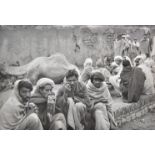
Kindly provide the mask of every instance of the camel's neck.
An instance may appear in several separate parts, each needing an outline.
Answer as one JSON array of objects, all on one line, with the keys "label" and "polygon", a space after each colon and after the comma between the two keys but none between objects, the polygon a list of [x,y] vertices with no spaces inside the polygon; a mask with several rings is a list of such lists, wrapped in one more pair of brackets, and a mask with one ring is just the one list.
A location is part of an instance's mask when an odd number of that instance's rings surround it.
[{"label": "camel's neck", "polygon": [[22,75],[27,73],[27,69],[28,65],[18,66],[11,66],[5,65],[5,71],[7,74],[14,75]]}]

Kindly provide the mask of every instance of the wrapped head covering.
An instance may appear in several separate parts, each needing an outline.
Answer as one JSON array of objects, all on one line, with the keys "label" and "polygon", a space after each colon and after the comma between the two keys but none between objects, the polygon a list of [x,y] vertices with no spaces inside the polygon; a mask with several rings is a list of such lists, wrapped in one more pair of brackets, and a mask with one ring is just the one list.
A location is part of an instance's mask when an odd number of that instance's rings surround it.
[{"label": "wrapped head covering", "polygon": [[144,54],[140,54],[142,55],[137,55],[139,56],[135,57],[134,61],[134,65],[135,65],[137,60],[140,61],[141,59],[143,63],[144,62],[146,58],[146,55]]},{"label": "wrapped head covering", "polygon": [[30,88],[31,92],[33,88],[31,81],[30,83],[30,80],[26,79],[21,79],[23,80],[17,80],[14,85],[14,91],[13,92],[16,97],[17,97],[20,102],[22,102],[22,99],[20,95],[19,94],[19,83],[22,82],[23,82],[23,87],[24,87],[28,88],[26,87]]},{"label": "wrapped head covering", "polygon": [[104,75],[99,71],[93,71],[91,75],[91,80],[92,82],[94,78],[97,79],[101,80],[102,81],[106,80],[105,79]]},{"label": "wrapped head covering", "polygon": [[[126,62],[128,61],[132,67],[132,63],[131,60],[128,56],[124,56],[123,58],[123,62],[124,60],[128,60]],[[124,65],[123,64],[123,66],[124,66]]]},{"label": "wrapped head covering", "polygon": [[111,65],[111,67],[116,68],[114,67],[118,67],[118,63],[117,65],[116,62],[112,62]]},{"label": "wrapped head covering", "polygon": [[115,56],[114,59],[114,61],[118,60],[122,61],[123,60],[122,56]]},{"label": "wrapped head covering", "polygon": [[55,85],[54,81],[48,78],[42,78],[37,81],[35,90],[39,90],[39,88],[43,87],[48,84],[52,86],[53,89]]},{"label": "wrapped head covering", "polygon": [[93,61],[92,60],[91,58],[86,58],[86,59],[84,63],[84,68],[88,66],[92,66]]},{"label": "wrapped head covering", "polygon": [[123,64],[124,67],[129,66],[131,66],[130,62],[126,59],[124,59],[122,64]]}]

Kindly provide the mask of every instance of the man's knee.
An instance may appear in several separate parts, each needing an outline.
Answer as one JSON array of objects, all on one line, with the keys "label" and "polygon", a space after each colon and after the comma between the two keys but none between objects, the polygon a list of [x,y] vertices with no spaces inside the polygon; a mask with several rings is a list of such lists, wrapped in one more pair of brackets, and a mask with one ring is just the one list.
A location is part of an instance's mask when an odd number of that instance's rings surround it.
[{"label": "man's knee", "polygon": [[37,114],[33,113],[29,115],[28,118],[29,122],[33,124],[37,124],[40,123],[40,120]]},{"label": "man's knee", "polygon": [[51,123],[50,129],[53,130],[65,130],[66,128],[66,123],[65,116],[61,113],[56,114],[53,118],[53,119]]},{"label": "man's knee", "polygon": [[53,128],[53,130],[66,130],[66,125],[61,121],[59,120],[55,122]]},{"label": "man's knee", "polygon": [[70,103],[74,103],[73,99],[71,98],[67,98],[67,102]]},{"label": "man's knee", "polygon": [[95,115],[95,119],[100,119],[102,116],[103,115],[101,110],[95,110],[94,115]]},{"label": "man's knee", "polygon": [[76,105],[76,109],[80,110],[85,111],[86,107],[86,105],[81,102],[79,102],[74,105]]},{"label": "man's knee", "polygon": [[99,110],[105,112],[106,110],[106,105],[100,102],[94,105],[94,110]]}]

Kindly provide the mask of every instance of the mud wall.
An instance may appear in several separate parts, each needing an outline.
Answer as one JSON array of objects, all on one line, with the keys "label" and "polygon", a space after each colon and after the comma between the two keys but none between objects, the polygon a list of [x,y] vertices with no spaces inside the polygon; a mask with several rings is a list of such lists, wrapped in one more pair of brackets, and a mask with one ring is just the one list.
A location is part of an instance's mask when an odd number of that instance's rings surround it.
[{"label": "mud wall", "polygon": [[[113,53],[113,42],[117,35],[121,33],[128,33],[133,39],[135,36],[140,40],[144,32],[137,26],[133,26],[135,27],[129,26],[124,27],[122,26],[0,26],[0,62],[4,61],[9,64],[13,64],[17,61],[19,61],[21,65],[29,62],[33,59],[39,56],[48,56],[55,53],[63,53],[71,63],[78,65],[82,65],[86,57],[92,57],[94,61],[101,56],[104,55]],[[154,32],[153,28],[152,30],[153,34]]]}]

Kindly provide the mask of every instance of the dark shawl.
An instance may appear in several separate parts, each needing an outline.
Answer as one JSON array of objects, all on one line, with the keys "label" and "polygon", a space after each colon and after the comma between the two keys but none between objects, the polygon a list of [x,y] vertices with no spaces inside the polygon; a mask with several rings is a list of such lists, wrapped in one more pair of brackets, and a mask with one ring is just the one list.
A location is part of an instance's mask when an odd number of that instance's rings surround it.
[{"label": "dark shawl", "polygon": [[123,97],[127,99],[128,93],[128,87],[129,83],[132,73],[132,67],[130,66],[125,66],[127,67],[123,67],[123,69],[120,75],[120,80],[121,78],[120,85],[120,89],[122,93]]},{"label": "dark shawl", "polygon": [[137,102],[139,100],[140,96],[143,92],[145,79],[146,79],[145,76],[145,75],[141,69],[142,68],[138,68],[137,67],[133,68],[132,74],[130,80],[129,80],[128,95],[128,100],[129,104],[131,102]]}]

